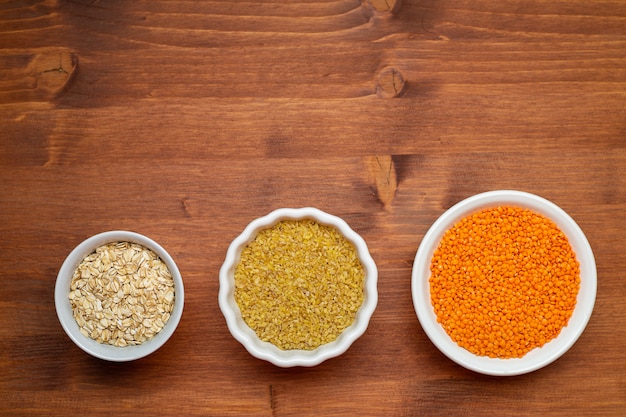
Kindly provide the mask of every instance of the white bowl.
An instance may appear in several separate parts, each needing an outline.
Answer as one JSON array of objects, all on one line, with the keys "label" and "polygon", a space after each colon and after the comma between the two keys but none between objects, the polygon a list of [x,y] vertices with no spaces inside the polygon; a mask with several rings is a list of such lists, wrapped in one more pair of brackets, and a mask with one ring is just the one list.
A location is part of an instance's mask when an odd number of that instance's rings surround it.
[{"label": "white bowl", "polygon": [[[416,255],[412,272],[412,294],[414,306],[420,323],[426,334],[437,348],[449,358],[463,367],[479,373],[497,376],[510,376],[532,372],[551,363],[563,355],[577,340],[586,326],[591,315],[595,303],[597,280],[595,260],[590,246],[583,232],[571,217],[552,202],[532,194],[516,191],[503,190],[482,193],[463,200],[448,210],[435,221],[422,240]],[[580,264],[580,273],[581,281],[576,306],[567,326],[563,328],[558,336],[540,348],[534,349],[521,358],[503,359],[477,356],[457,345],[448,335],[438,322],[431,303],[429,281],[431,260],[434,252],[445,232],[461,219],[481,209],[500,206],[501,205],[515,206],[532,210],[552,220],[568,238]]]},{"label": "white bowl", "polygon": [[[73,342],[80,348],[94,357],[110,361],[119,362],[132,361],[146,356],[156,351],[172,336],[181,318],[184,304],[184,289],[181,275],[174,261],[167,251],[154,241],[140,234],[127,231],[108,231],[93,236],[80,243],[67,257],[61,267],[57,277],[55,288],[55,304],[58,317],[64,330]],[[161,331],[152,338],[141,344],[133,346],[119,347],[98,342],[82,334],[73,316],[72,308],[69,299],[70,285],[74,271],[86,256],[93,252],[96,248],[105,244],[120,241],[133,242],[151,250],[165,263],[170,271],[174,281],[175,299],[174,308],[169,319]]]},{"label": "white bowl", "polygon": [[[343,354],[365,331],[377,304],[377,269],[364,240],[348,226],[344,220],[314,208],[302,208],[296,209],[284,208],[276,210],[265,216],[252,221],[236,239],[232,242],[227,251],[226,257],[219,274],[220,286],[218,299],[220,308],[226,320],[228,328],[234,338],[242,344],[252,356],[272,363],[277,366],[284,367],[302,366],[306,367],[315,366],[326,360]],[[256,236],[259,231],[270,228],[280,221],[312,219],[321,224],[335,227],[345,238],[354,244],[365,272],[364,299],[353,323],[342,332],[337,339],[312,350],[283,350],[268,342],[262,341],[244,321],[234,296],[235,286],[234,272],[239,262],[241,252]]]}]

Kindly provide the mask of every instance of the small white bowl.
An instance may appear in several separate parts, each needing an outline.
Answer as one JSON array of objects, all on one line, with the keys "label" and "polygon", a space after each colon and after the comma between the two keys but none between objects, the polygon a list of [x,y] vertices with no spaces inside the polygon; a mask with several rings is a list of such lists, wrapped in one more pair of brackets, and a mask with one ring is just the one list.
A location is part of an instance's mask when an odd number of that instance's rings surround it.
[{"label": "small white bowl", "polygon": [[[281,367],[290,367],[299,366],[308,367],[315,366],[326,360],[343,354],[365,331],[377,304],[377,269],[364,240],[348,226],[344,220],[314,208],[309,207],[296,209],[284,208],[276,210],[265,216],[251,222],[229,247],[219,275],[220,286],[218,299],[220,308],[226,320],[228,328],[234,338],[242,344],[252,356],[264,360]],[[241,252],[256,236],[259,231],[270,228],[280,221],[311,219],[321,224],[335,227],[346,239],[353,243],[365,272],[364,291],[364,300],[358,311],[354,322],[340,334],[338,338],[313,350],[283,350],[268,342],[262,341],[244,321],[234,296],[235,286],[234,272],[239,262]]]},{"label": "small white bowl", "polygon": [[[146,356],[156,351],[172,336],[181,318],[184,304],[184,289],[181,275],[174,261],[167,251],[154,241],[143,235],[128,231],[108,231],[93,236],[80,243],[67,257],[61,267],[57,277],[55,288],[55,304],[58,317],[64,330],[73,342],[84,351],[95,357],[109,361],[122,362],[135,360]],[[136,243],[153,251],[167,266],[174,280],[175,298],[174,308],[169,319],[161,331],[152,338],[141,344],[133,346],[119,347],[98,342],[82,334],[74,318],[69,298],[71,280],[75,270],[85,257],[91,253],[98,247],[108,243],[125,241]]]},{"label": "small white bowl", "polygon": [[[426,334],[437,348],[449,358],[461,366],[479,373],[496,376],[513,376],[531,372],[546,366],[559,358],[576,342],[588,323],[595,303],[597,280],[595,260],[590,246],[582,230],[568,214],[551,202],[535,195],[517,191],[502,190],[488,192],[476,195],[459,202],[438,218],[425,235],[416,254],[412,272],[412,294],[414,306],[420,323]],[[521,358],[503,359],[477,356],[459,346],[451,339],[437,320],[430,298],[430,265],[433,254],[445,232],[461,219],[481,209],[505,205],[529,209],[545,216],[553,221],[568,238],[579,262],[581,282],[576,306],[568,323],[557,337],[540,348],[534,349]]]}]

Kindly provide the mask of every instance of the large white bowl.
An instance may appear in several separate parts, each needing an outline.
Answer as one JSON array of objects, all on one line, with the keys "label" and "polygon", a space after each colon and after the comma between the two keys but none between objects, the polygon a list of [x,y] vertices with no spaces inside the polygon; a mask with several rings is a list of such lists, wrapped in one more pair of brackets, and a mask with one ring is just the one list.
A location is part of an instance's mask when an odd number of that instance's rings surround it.
[{"label": "large white bowl", "polygon": [[[326,360],[343,354],[365,331],[377,304],[377,269],[364,240],[348,226],[344,220],[314,208],[309,207],[296,209],[286,208],[278,209],[265,216],[252,221],[228,248],[225,260],[220,270],[219,278],[220,284],[218,302],[232,336],[243,345],[252,356],[272,363],[277,366],[284,367],[302,366],[306,367],[315,366]],[[282,350],[268,342],[262,341],[244,321],[234,296],[235,286],[234,272],[239,262],[242,250],[255,238],[259,231],[270,228],[280,221],[312,219],[321,224],[335,227],[345,238],[354,244],[365,272],[364,293],[364,300],[357,313],[354,323],[344,330],[337,339],[312,350]]]},{"label": "large white bowl", "polygon": [[[577,340],[585,328],[592,313],[596,295],[597,280],[595,260],[590,246],[582,230],[568,214],[550,201],[535,195],[518,191],[500,190],[475,195],[456,204],[435,221],[422,240],[415,258],[412,273],[412,294],[415,311],[422,327],[434,345],[451,360],[466,368],[479,373],[497,376],[510,376],[532,372],[549,364],[561,357]],[[478,356],[457,345],[448,335],[438,322],[430,298],[430,265],[433,254],[445,232],[461,219],[481,209],[506,205],[530,209],[551,219],[568,238],[580,264],[581,283],[576,306],[567,325],[556,338],[542,346],[531,351],[521,358],[502,359]]]},{"label": "large white bowl", "polygon": [[[66,258],[59,271],[55,287],[55,303],[57,315],[64,330],[73,342],[84,351],[95,357],[109,361],[122,362],[135,360],[146,356],[156,351],[172,336],[181,318],[184,304],[184,290],[182,278],[175,262],[165,249],[151,239],[140,234],[128,231],[108,231],[93,236],[80,243]],[[71,280],[75,270],[85,257],[91,253],[98,247],[108,243],[125,241],[136,243],[153,251],[167,266],[174,280],[175,299],[173,312],[161,331],[153,337],[140,345],[121,347],[100,343],[82,334],[74,318],[69,298]]]}]

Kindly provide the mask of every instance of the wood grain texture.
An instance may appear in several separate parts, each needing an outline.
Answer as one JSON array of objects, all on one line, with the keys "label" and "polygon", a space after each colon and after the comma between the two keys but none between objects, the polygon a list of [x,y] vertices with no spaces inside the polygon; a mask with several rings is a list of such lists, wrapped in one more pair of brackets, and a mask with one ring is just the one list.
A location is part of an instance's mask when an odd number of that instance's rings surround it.
[{"label": "wood grain texture", "polygon": [[[0,237],[0,414],[13,416],[110,415],[112,411],[132,415],[263,416],[342,415],[401,416],[512,416],[541,415],[622,416],[626,407],[626,282],[622,276],[626,266],[626,3],[618,0],[565,1],[423,0],[175,1],[11,0],[0,3]],[[517,378],[491,378],[465,370],[444,357],[427,338],[415,316],[410,293],[411,267],[418,245],[429,227],[447,208],[472,194],[495,189],[518,189],[547,197],[568,212],[586,233],[597,260],[598,292],[593,317],[579,340],[566,355],[544,369]],[[366,333],[343,355],[310,369],[282,369],[251,357],[230,335],[217,305],[218,273],[228,246],[249,221],[279,207],[314,206],[344,218],[367,242],[379,270],[379,304]],[[115,364],[91,358],[72,344],[56,319],[53,296],[56,273],[72,248],[90,235],[111,229],[128,229],[148,235],[169,250],[182,272],[186,291],[185,310],[177,332],[159,352],[133,363]]]}]

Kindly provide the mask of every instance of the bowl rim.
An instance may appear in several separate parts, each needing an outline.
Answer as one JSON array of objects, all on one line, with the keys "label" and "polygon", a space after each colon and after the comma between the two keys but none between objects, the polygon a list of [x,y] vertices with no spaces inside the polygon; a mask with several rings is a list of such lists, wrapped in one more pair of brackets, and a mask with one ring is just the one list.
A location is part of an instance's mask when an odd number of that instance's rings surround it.
[{"label": "bowl rim", "polygon": [[[153,353],[166,343],[175,331],[181,318],[184,307],[184,287],[182,277],[176,263],[167,251],[155,241],[139,233],[123,230],[112,230],[99,233],[84,240],[75,247],[66,257],[57,275],[54,296],[56,313],[63,330],[76,345],[85,352],[99,359],[115,362],[125,362],[140,359]],[[126,241],[139,244],[153,251],[166,264],[172,275],[175,287],[175,304],[169,319],[161,331],[151,339],[139,345],[123,347],[118,347],[98,342],[85,336],[81,333],[72,313],[72,309],[68,297],[73,273],[82,260],[99,246],[116,241]]]},{"label": "bowl rim", "polygon": [[[447,210],[434,222],[425,235],[417,251],[412,269],[411,288],[414,308],[423,330],[434,345],[447,357],[461,366],[478,373],[495,376],[508,376],[519,375],[535,371],[550,364],[566,353],[578,339],[586,327],[594,307],[597,288],[597,274],[595,260],[591,247],[581,228],[567,213],[551,201],[530,193],[512,190],[495,190],[474,195],[457,203]],[[549,218],[566,234],[580,264],[581,284],[577,298],[577,304],[567,326],[563,328],[560,334],[542,347],[534,349],[521,358],[502,359],[477,356],[462,348],[453,341],[437,321],[430,299],[429,281],[430,275],[430,263],[435,249],[446,231],[462,218],[481,209],[507,205],[530,209]]]},{"label": "bowl rim", "polygon": [[[278,208],[264,216],[255,219],[248,224],[240,235],[235,238],[229,246],[219,274],[219,284],[218,303],[231,334],[251,355],[280,367],[308,367],[315,366],[329,359],[343,354],[357,339],[363,335],[376,308],[378,299],[377,287],[378,273],[376,265],[370,254],[365,240],[358,234],[342,219],[313,207],[304,207],[300,208]],[[354,322],[339,335],[337,339],[312,350],[282,350],[269,342],[262,341],[250,327],[242,320],[240,310],[234,299],[234,270],[239,262],[241,250],[255,238],[259,231],[271,227],[282,220],[302,220],[311,219],[321,224],[334,227],[355,246],[357,253],[365,271],[364,292],[365,297]]]}]

